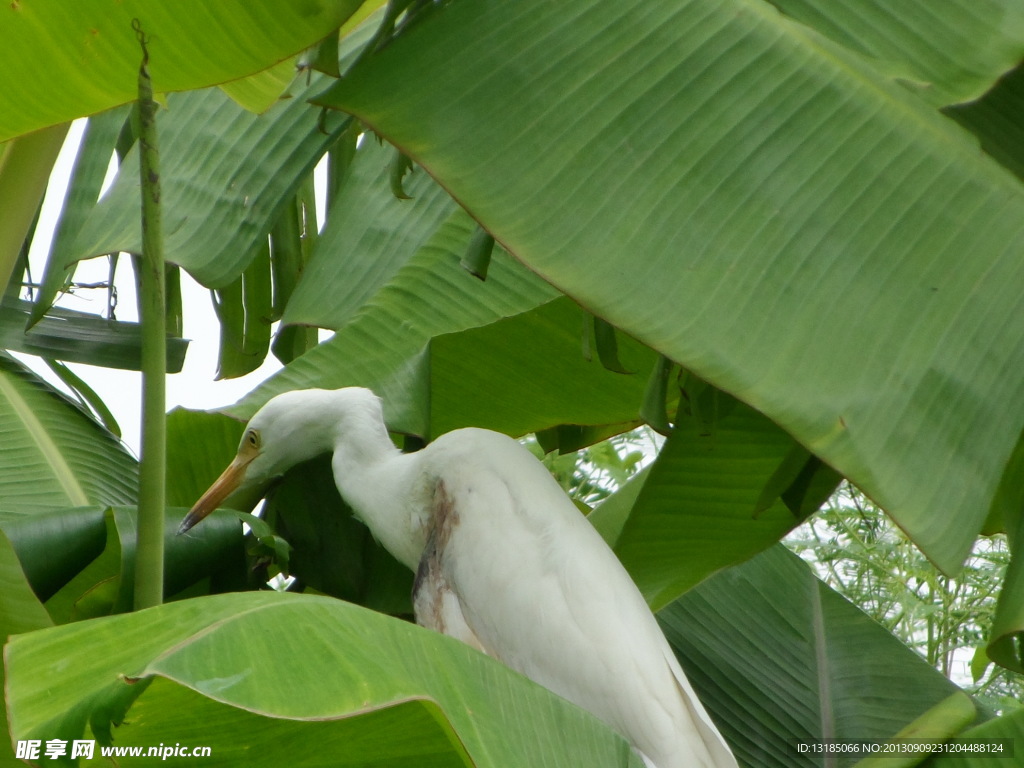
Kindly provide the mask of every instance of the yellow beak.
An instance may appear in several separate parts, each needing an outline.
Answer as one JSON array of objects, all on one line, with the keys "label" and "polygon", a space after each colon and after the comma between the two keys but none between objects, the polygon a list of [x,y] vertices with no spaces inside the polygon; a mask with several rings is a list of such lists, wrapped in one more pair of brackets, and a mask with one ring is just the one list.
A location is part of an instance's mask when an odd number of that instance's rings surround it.
[{"label": "yellow beak", "polygon": [[254,456],[246,456],[238,455],[229,465],[218,478],[194,505],[182,521],[177,532],[179,536],[186,532],[216,509],[233,492],[240,486],[244,479],[246,468]]}]

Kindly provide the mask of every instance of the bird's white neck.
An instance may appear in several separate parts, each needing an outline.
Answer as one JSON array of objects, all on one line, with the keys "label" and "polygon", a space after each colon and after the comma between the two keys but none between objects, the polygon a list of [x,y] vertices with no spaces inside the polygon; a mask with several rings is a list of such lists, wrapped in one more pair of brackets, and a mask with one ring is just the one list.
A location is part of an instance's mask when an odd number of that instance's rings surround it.
[{"label": "bird's white neck", "polygon": [[425,544],[426,517],[428,512],[425,489],[417,487],[418,460],[415,454],[404,455],[394,446],[381,420],[366,419],[355,423],[349,421],[336,435],[332,465],[336,484],[342,496],[351,507],[357,518],[366,524],[374,536],[393,556],[415,572]]}]

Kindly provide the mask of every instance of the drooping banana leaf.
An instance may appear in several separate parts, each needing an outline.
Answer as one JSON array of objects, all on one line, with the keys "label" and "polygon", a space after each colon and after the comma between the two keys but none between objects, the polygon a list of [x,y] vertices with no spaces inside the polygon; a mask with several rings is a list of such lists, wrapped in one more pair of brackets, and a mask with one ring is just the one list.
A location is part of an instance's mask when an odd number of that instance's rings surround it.
[{"label": "drooping banana leaf", "polygon": [[[141,326],[134,322],[109,320],[96,315],[52,306],[45,316],[26,330],[37,305],[23,300],[6,299],[0,305],[0,348],[65,361],[119,369],[140,370],[142,341]],[[167,336],[167,371],[175,374],[181,370],[189,341],[178,337]]]},{"label": "drooping banana leaf", "polygon": [[137,462],[119,442],[89,416],[11,357],[0,353],[0,495],[4,507],[44,509],[58,507],[134,503],[137,483]]}]

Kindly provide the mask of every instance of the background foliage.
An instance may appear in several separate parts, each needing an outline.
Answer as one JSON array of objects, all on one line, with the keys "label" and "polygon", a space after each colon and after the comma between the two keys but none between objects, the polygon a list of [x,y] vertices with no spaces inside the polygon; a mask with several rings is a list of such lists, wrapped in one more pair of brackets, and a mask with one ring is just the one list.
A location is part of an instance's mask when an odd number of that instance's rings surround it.
[{"label": "background foliage", "polygon": [[1011,556],[1005,535],[997,534],[979,539],[957,577],[949,577],[936,570],[919,551],[862,493],[847,485],[841,488],[826,507],[787,538],[787,545],[815,564],[823,580],[864,610],[945,675],[965,686],[973,695],[995,710],[1012,711],[1019,708],[1024,697],[1024,677],[991,663],[984,648],[998,606],[997,599]]}]

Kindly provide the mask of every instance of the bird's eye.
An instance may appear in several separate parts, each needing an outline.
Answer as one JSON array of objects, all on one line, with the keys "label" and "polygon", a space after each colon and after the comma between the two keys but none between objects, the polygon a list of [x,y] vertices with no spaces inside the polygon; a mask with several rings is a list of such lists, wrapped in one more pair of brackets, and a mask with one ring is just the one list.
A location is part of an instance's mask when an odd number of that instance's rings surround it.
[{"label": "bird's eye", "polygon": [[258,431],[251,429],[246,432],[245,439],[245,444],[252,449],[260,449],[260,436]]}]

